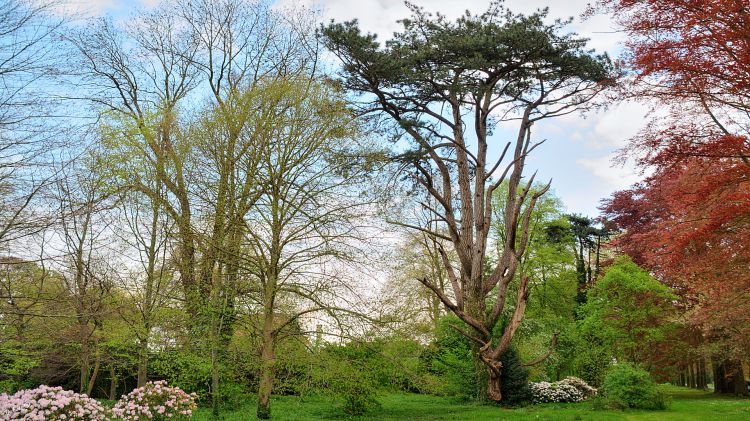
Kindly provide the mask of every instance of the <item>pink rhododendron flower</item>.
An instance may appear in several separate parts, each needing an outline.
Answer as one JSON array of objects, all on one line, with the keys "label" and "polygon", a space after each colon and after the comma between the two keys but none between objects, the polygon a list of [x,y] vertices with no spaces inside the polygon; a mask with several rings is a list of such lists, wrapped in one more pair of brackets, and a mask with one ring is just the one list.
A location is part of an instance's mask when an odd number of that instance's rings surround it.
[{"label": "pink rhododendron flower", "polygon": [[158,420],[173,419],[189,419],[196,407],[197,394],[188,394],[178,387],[169,387],[166,381],[148,382],[144,387],[138,388],[123,396],[112,409],[113,415],[124,421]]},{"label": "pink rhododendron flower", "polygon": [[97,401],[85,395],[65,390],[60,387],[53,387],[42,385],[34,389],[21,390],[12,395],[0,394],[0,420],[7,421],[41,421],[64,420],[96,421],[105,420],[106,411]]}]

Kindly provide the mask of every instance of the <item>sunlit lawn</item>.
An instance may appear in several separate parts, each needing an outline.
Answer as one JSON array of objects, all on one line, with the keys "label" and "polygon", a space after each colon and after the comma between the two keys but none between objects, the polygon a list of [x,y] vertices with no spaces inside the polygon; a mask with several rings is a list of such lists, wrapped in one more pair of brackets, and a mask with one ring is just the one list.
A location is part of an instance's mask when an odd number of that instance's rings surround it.
[{"label": "sunlit lawn", "polygon": [[[719,397],[711,393],[673,387],[664,387],[673,398],[670,409],[663,411],[594,411],[590,403],[568,404],[546,404],[517,409],[503,409],[491,406],[469,404],[450,398],[411,394],[391,394],[380,396],[381,407],[361,417],[352,417],[344,415],[338,402],[324,398],[275,397],[272,403],[273,420],[367,420],[407,420],[411,421],[430,420],[512,420],[559,421],[586,420],[596,421],[623,420],[695,421],[714,420],[750,420],[750,399]],[[253,402],[248,402],[247,406],[236,411],[222,413],[223,419],[230,421],[249,420],[255,419]],[[200,420],[210,420],[210,410],[200,408],[195,419]]]}]

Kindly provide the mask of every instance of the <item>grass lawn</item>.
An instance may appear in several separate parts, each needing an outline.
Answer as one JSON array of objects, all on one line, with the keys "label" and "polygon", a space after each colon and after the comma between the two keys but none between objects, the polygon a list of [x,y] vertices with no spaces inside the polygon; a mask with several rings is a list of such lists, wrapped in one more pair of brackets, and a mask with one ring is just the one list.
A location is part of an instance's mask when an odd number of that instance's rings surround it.
[{"label": "grass lawn", "polygon": [[[357,420],[362,421],[401,420],[416,421],[439,420],[492,420],[579,421],[588,420],[595,421],[624,420],[695,421],[718,420],[724,421],[741,420],[750,420],[750,399],[718,397],[711,393],[676,387],[664,387],[673,399],[670,409],[663,411],[594,411],[589,403],[567,404],[546,404],[517,409],[506,409],[490,406],[469,404],[450,398],[411,394],[392,394],[380,396],[381,407],[361,417],[350,417],[342,413],[338,402],[323,398],[275,397],[272,402],[272,416],[274,420],[304,421],[309,420]],[[255,420],[253,401],[238,411],[222,413],[223,419],[228,421]],[[194,420],[211,420],[209,409],[199,409]]]}]

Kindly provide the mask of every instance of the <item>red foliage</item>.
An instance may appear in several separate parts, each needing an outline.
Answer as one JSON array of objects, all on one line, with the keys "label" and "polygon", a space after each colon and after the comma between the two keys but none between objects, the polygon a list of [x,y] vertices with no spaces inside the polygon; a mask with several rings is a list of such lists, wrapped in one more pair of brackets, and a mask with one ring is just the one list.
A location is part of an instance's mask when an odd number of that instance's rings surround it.
[{"label": "red foliage", "polygon": [[630,64],[637,69],[637,76],[642,80],[650,77],[656,92],[666,87],[664,94],[670,97],[679,96],[694,99],[697,93],[709,96],[723,97],[744,96],[750,87],[750,6],[746,0],[604,0],[604,4],[614,13],[616,19],[626,30],[630,36],[627,45],[630,56]]},{"label": "red foliage", "polygon": [[641,264],[652,269],[665,282],[675,286],[691,306],[692,321],[707,331],[720,330],[739,340],[750,341],[750,205],[750,5],[747,0],[604,0],[600,3],[608,8],[630,36],[627,44],[629,65],[634,71],[629,96],[669,110],[668,115],[656,117],[627,147],[623,154],[635,155],[639,165],[653,171],[652,175],[632,189],[615,193],[603,206],[604,214],[626,232],[617,240],[619,246]]},{"label": "red foliage", "polygon": [[746,341],[750,319],[750,167],[736,160],[697,157],[661,169],[642,183],[629,190],[615,193],[604,205],[604,215],[625,231],[616,241],[617,245],[639,263],[652,269],[662,281],[674,287],[689,302],[693,303],[693,322],[707,329],[715,328],[728,329],[734,332],[742,331]]}]

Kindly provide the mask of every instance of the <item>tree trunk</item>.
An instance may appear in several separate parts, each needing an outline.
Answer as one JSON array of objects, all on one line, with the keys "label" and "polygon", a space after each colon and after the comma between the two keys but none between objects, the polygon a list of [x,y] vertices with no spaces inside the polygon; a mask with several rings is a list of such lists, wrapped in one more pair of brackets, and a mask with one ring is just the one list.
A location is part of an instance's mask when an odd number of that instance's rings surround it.
[{"label": "tree trunk", "polygon": [[725,393],[727,388],[726,383],[725,368],[723,362],[721,363],[714,361],[713,364],[714,389],[714,393],[720,394]]},{"label": "tree trunk", "polygon": [[742,395],[747,393],[745,381],[744,371],[741,364],[738,360],[727,360],[715,363],[714,372],[714,393]]},{"label": "tree trunk", "polygon": [[90,352],[88,328],[86,324],[81,323],[79,326],[80,343],[81,347],[80,356],[80,393],[85,393],[88,387],[89,374],[90,368]]},{"label": "tree trunk", "polygon": [[270,402],[271,394],[273,389],[275,354],[273,326],[273,314],[266,314],[262,335],[261,364],[260,382],[259,385],[257,410],[256,414],[259,419],[269,419],[271,416],[271,406]]},{"label": "tree trunk", "polygon": [[109,368],[110,376],[110,384],[109,399],[111,400],[115,400],[116,398],[118,379],[114,365],[110,364]]},{"label": "tree trunk", "polygon": [[695,389],[696,388],[695,375],[695,371],[692,360],[688,366],[688,385],[691,389]]},{"label": "tree trunk", "polygon": [[257,412],[258,418],[263,419],[271,418],[271,393],[273,390],[274,368],[274,364],[276,357],[274,350],[273,337],[272,332],[263,330],[263,349],[261,350],[260,383],[258,386],[258,407]]},{"label": "tree trunk", "polygon": [[733,360],[732,363],[733,368],[732,373],[732,387],[734,395],[747,395],[747,391],[745,378],[743,366],[740,360]]},{"label": "tree trunk", "polygon": [[88,381],[88,385],[86,391],[87,396],[91,396],[98,374],[100,366],[101,360],[100,354],[97,346],[95,358],[95,362],[91,377]]},{"label": "tree trunk", "polygon": [[220,398],[219,393],[220,380],[219,375],[218,352],[218,339],[214,339],[211,344],[212,363],[211,368],[211,388],[212,410],[213,417],[218,419],[219,411]]},{"label": "tree trunk", "polygon": [[487,391],[487,398],[491,401],[495,402],[499,402],[502,400],[501,383],[501,368],[500,367],[496,368],[488,368]]},{"label": "tree trunk", "polygon": [[147,383],[148,379],[148,339],[141,339],[139,342],[139,346],[137,380],[137,387],[142,387]]},{"label": "tree trunk", "polygon": [[701,357],[698,362],[699,368],[699,388],[703,390],[706,390],[708,381],[707,380],[707,376],[705,360]]}]

